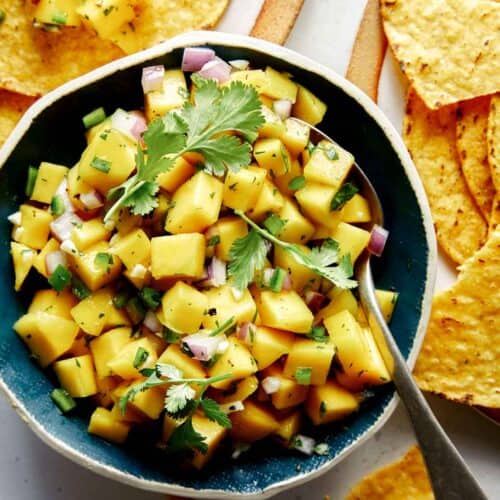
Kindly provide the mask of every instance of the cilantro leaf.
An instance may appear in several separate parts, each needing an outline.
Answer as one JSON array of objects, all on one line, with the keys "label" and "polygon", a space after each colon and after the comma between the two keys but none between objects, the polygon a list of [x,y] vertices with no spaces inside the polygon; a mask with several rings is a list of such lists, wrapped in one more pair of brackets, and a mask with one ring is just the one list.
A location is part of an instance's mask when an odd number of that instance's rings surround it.
[{"label": "cilantro leaf", "polygon": [[341,187],[333,197],[330,204],[330,210],[333,211],[339,210],[360,190],[353,183],[347,182]]},{"label": "cilantro leaf", "polygon": [[221,408],[217,402],[212,399],[206,398],[201,400],[201,404],[200,405],[208,419],[213,421],[217,423],[221,426],[225,428],[231,428],[231,421],[225,412]]},{"label": "cilantro leaf", "polygon": [[206,442],[206,438],[195,430],[192,424],[192,419],[190,416],[187,420],[174,430],[167,444],[167,452],[174,453],[185,452],[194,449],[196,449],[205,454],[208,450],[208,446]]},{"label": "cilantro leaf", "polygon": [[123,205],[129,207],[133,214],[142,216],[147,214],[153,210],[158,206],[158,201],[155,196],[159,190],[159,186],[154,182],[150,181],[146,181],[138,187],[135,191],[125,198]]},{"label": "cilantro leaf", "polygon": [[229,275],[232,276],[232,286],[239,290],[244,290],[253,279],[255,271],[264,268],[267,249],[264,239],[256,230],[252,229],[247,235],[234,241],[229,251],[230,260],[228,268]]},{"label": "cilantro leaf", "polygon": [[169,364],[159,363],[156,365],[156,369],[159,375],[166,378],[171,380],[176,379],[183,379],[183,372],[173,365]]},{"label": "cilantro leaf", "polygon": [[[180,384],[173,384],[167,389],[165,400],[165,408],[168,414],[172,416],[177,416],[181,411],[185,409],[189,402],[192,402],[196,394],[196,391],[186,383]],[[189,408],[189,412],[191,412],[192,408]]]},{"label": "cilantro leaf", "polygon": [[[335,240],[328,240],[318,249],[313,248],[309,254],[306,254],[298,245],[282,241],[266,230],[262,228],[250,219],[241,211],[235,209],[234,213],[246,221],[253,228],[245,238],[247,238],[253,231],[257,232],[263,243],[263,238],[291,253],[297,262],[307,267],[315,273],[325,278],[340,288],[347,289],[355,288],[358,281],[350,279],[353,274],[353,270],[350,256],[344,256],[339,260],[338,265],[333,265],[337,258],[338,249]],[[238,283],[245,283],[245,279],[252,279],[254,270],[252,258],[255,258],[250,251],[249,244],[247,249],[242,245],[238,245],[232,255],[234,244],[230,251],[230,256],[234,261],[235,272],[240,280]],[[229,267],[230,275],[233,262],[231,261]],[[253,248],[257,246],[254,241]]]}]

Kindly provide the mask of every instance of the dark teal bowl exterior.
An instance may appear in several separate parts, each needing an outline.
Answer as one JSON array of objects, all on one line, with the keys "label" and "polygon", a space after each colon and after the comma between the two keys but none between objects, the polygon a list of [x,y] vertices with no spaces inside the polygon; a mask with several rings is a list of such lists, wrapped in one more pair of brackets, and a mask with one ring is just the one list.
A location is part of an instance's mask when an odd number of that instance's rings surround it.
[{"label": "dark teal bowl exterior", "polygon": [[[73,166],[86,145],[81,117],[98,106],[104,106],[108,113],[119,107],[130,109],[142,107],[143,99],[140,83],[142,66],[159,63],[171,67],[180,65],[182,50],[178,49],[166,55],[118,72],[59,99],[40,114],[17,145],[0,172],[0,233],[1,237],[0,266],[3,270],[4,282],[0,292],[0,377],[13,395],[46,431],[89,459],[135,477],[172,485],[180,485],[197,490],[221,490],[231,494],[256,494],[279,482],[285,482],[318,469],[359,439],[378,420],[393,397],[393,388],[389,385],[376,389],[358,412],[342,422],[307,431],[319,441],[329,443],[329,455],[308,457],[272,444],[259,444],[236,460],[229,459],[229,453],[221,454],[205,471],[187,475],[177,471],[176,462],[144,447],[149,438],[148,431],[134,435],[125,447],[115,446],[88,434],[86,429],[91,407],[83,407],[71,416],[61,416],[49,398],[54,382],[50,374],[44,373],[30,360],[26,348],[13,331],[12,324],[25,312],[36,286],[42,283],[32,275],[20,294],[13,291],[13,275],[9,252],[11,227],[7,219],[24,199],[24,186],[28,166],[47,161]],[[269,65],[294,75],[296,81],[304,85],[328,104],[328,112],[320,127],[344,147],[353,153],[379,193],[385,212],[390,238],[383,256],[373,264],[377,287],[396,289],[401,294],[390,326],[405,358],[412,348],[421,314],[429,257],[429,251],[421,210],[398,156],[382,129],[357,101],[323,77],[257,50],[213,45],[214,50],[225,59],[250,59],[256,67]]]}]

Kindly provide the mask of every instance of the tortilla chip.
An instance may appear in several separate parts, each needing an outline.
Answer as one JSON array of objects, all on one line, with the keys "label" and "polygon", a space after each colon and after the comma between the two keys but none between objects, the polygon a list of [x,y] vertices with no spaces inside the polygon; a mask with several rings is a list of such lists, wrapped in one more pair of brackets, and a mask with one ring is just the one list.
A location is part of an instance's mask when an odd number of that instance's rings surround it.
[{"label": "tortilla chip", "polygon": [[492,179],[497,192],[500,192],[500,94],[491,97],[487,131],[488,153],[488,159],[491,170]]},{"label": "tortilla chip", "polygon": [[500,223],[500,194],[497,194],[493,202],[493,205],[491,215],[489,221],[489,234],[491,234],[491,232],[495,230]]},{"label": "tortilla chip", "polygon": [[436,109],[445,105],[500,91],[500,3],[494,0],[381,0],[384,28],[391,47],[403,71],[429,108]]},{"label": "tortilla chip", "polygon": [[488,161],[487,140],[486,142],[490,97],[481,97],[460,104],[457,109],[457,145],[462,171],[470,192],[486,221],[490,218],[495,191]]},{"label": "tortilla chip", "polygon": [[128,29],[124,30],[115,41],[126,53],[132,53],[152,46],[178,34],[197,29],[205,29],[215,26],[228,6],[229,0],[142,0],[139,14]]},{"label": "tortilla chip", "polygon": [[[64,28],[58,33],[47,32],[33,27],[29,7],[23,7],[23,0],[12,0],[1,5],[6,15],[0,27],[0,88],[34,96],[41,95],[69,80],[125,55],[123,50],[110,41],[103,40],[83,26],[78,28]],[[142,13],[140,13],[133,30],[122,37],[123,45],[130,51],[135,51],[152,45],[176,34],[198,28],[211,26],[218,20],[226,8],[228,0],[144,0]]]},{"label": "tortilla chip", "polygon": [[462,263],[479,249],[486,237],[487,225],[473,200],[462,175],[456,145],[456,116],[454,107],[450,106],[437,111],[430,111],[411,88],[408,98],[403,130],[404,139],[422,180],[430,204],[438,240],[444,251],[457,263]]},{"label": "tortilla chip", "polygon": [[34,98],[25,96],[0,89],[0,146],[2,146],[6,139],[28,107],[36,100]]},{"label": "tortilla chip", "polygon": [[367,476],[357,485],[353,488],[345,500],[399,500],[403,499],[420,500],[430,500],[434,499],[432,489],[424,462],[418,447],[414,445],[401,460],[382,468]]},{"label": "tortilla chip", "polygon": [[434,298],[432,311],[427,333],[414,370],[414,375],[421,389],[441,395],[448,399],[471,405],[479,405],[491,408],[500,408],[500,264],[500,228],[493,232],[485,245],[470,259],[461,266],[457,281],[451,288],[439,294]]}]

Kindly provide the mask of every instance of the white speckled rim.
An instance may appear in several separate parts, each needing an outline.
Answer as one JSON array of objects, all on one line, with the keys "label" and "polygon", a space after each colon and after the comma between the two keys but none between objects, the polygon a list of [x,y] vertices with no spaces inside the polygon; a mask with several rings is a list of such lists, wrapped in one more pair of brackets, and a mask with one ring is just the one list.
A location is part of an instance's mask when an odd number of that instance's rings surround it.
[{"label": "white speckled rim", "polygon": [[[295,52],[268,42],[246,36],[205,31],[197,31],[178,36],[152,48],[110,63],[63,85],[39,100],[29,109],[14,130],[0,151],[0,168],[4,164],[35,118],[45,109],[62,97],[99,80],[103,79],[116,72],[164,55],[178,48],[208,44],[217,44],[233,47],[251,49],[278,57],[298,67],[322,76],[356,100],[373,118],[385,133],[399,157],[402,165],[414,191],[423,215],[423,220],[429,251],[425,288],[420,319],[413,345],[408,358],[408,364],[412,369],[422,343],[429,317],[436,274],[437,248],[430,210],[421,182],[402,140],[390,122],[372,100],[352,84],[330,69]],[[237,493],[218,490],[199,490],[147,480],[127,474],[118,469],[90,459],[49,433],[27,410],[15,396],[2,379],[0,379],[0,388],[4,391],[12,406],[32,430],[47,444],[71,460],[101,475],[141,489],[196,498],[209,498],[222,499],[227,498],[264,499],[317,477],[329,470],[342,460],[383,426],[393,412],[398,402],[396,394],[391,400],[380,417],[356,442],[352,444],[338,456],[313,472],[299,474],[292,478],[272,485],[260,492],[248,493]]]}]

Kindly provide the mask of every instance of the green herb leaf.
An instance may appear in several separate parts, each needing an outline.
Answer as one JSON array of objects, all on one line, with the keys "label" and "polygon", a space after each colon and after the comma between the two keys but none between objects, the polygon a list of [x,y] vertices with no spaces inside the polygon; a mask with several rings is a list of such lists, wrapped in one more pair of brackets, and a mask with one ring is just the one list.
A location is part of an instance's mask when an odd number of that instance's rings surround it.
[{"label": "green herb leaf", "polygon": [[113,263],[113,257],[109,254],[105,252],[99,252],[95,255],[94,262],[95,266],[102,270],[109,270],[110,267]]},{"label": "green herb leaf", "polygon": [[310,367],[297,367],[297,368],[294,375],[296,380],[298,384],[303,385],[309,385],[311,380],[312,372],[312,368]]},{"label": "green herb leaf", "polygon": [[250,230],[248,234],[242,238],[235,240],[232,245],[229,252],[230,260],[228,268],[228,272],[232,279],[232,286],[239,290],[245,290],[249,284],[253,281],[255,271],[263,268],[264,266],[267,253],[267,248],[264,240],[256,230]]},{"label": "green herb leaf", "polygon": [[72,410],[76,407],[76,402],[66,390],[61,388],[57,388],[52,391],[51,396],[52,401],[53,401],[62,413],[66,413]]},{"label": "green herb leaf", "polygon": [[318,325],[312,327],[311,331],[306,335],[306,337],[313,340],[317,342],[325,343],[329,341],[329,337],[326,333],[326,329],[322,326]]},{"label": "green herb leaf", "polygon": [[38,174],[38,169],[32,166],[28,166],[28,173],[26,185],[25,189],[25,193],[27,197],[31,197],[31,196],[33,192],[36,181]]},{"label": "green herb leaf", "polygon": [[306,185],[306,181],[304,176],[300,176],[294,177],[294,178],[290,180],[288,184],[288,188],[293,191],[295,191],[301,189]]},{"label": "green herb leaf", "polygon": [[180,334],[169,328],[165,328],[162,335],[164,340],[168,343],[177,344],[180,342],[181,338],[181,334]]},{"label": "green herb leaf", "polygon": [[211,237],[210,237],[207,243],[207,245],[208,247],[215,246],[219,244],[221,240],[219,235],[215,235]]},{"label": "green herb leaf", "polygon": [[346,202],[350,200],[359,190],[353,183],[346,182],[333,197],[330,204],[330,211],[340,210],[344,206]]},{"label": "green herb leaf", "polygon": [[98,170],[104,173],[109,173],[109,172],[111,168],[111,162],[96,156],[91,162],[91,166],[97,170]]},{"label": "green herb leaf", "polygon": [[188,407],[188,402],[193,400],[196,395],[196,391],[187,383],[181,384],[173,384],[168,388],[165,399],[165,408],[168,414],[175,418],[181,418],[186,415],[182,415],[187,406],[189,412],[194,411],[190,404]]},{"label": "green herb leaf", "polygon": [[106,119],[106,115],[105,111],[103,107],[100,107],[85,115],[82,119],[84,125],[86,129],[88,129],[102,122]]},{"label": "green herb leaf", "polygon": [[50,206],[51,210],[51,213],[56,216],[60,216],[64,211],[65,210],[64,203],[61,196],[60,195],[56,195],[52,198]]},{"label": "green herb leaf", "polygon": [[[298,245],[282,241],[269,232],[259,226],[238,209],[233,212],[242,218],[251,226],[253,231],[263,238],[291,253],[294,257],[296,261],[302,264],[340,288],[347,289],[355,288],[357,285],[357,281],[351,279],[353,272],[350,256],[339,260],[338,265],[332,265],[337,258],[337,251],[335,240],[326,240],[325,244],[318,249],[313,248],[309,254],[304,253]],[[239,258],[238,262],[243,261],[242,268],[246,271],[245,264],[248,268],[248,260],[252,257],[247,255],[242,258],[240,254],[244,253],[244,248],[235,254]],[[249,280],[253,278],[253,273]],[[235,268],[239,269],[240,265]],[[248,277],[249,273],[244,276]]]},{"label": "green herb leaf", "polygon": [[206,442],[206,438],[195,430],[192,424],[192,419],[190,416],[186,421],[174,430],[167,444],[167,452],[172,453],[177,453],[184,452],[195,449],[205,454],[208,450],[208,446]]},{"label": "green herb leaf", "polygon": [[211,332],[209,336],[213,337],[219,335],[219,334],[224,332],[232,326],[235,322],[235,318],[231,317],[222,324],[217,328]]},{"label": "green herb leaf", "polygon": [[71,281],[72,293],[80,300],[82,300],[88,297],[91,293],[90,291],[83,282],[79,279],[75,277],[73,277]]},{"label": "green herb leaf", "polygon": [[272,213],[264,220],[263,225],[272,235],[277,236],[282,231],[286,224],[286,221],[282,219],[277,215]]},{"label": "green herb leaf", "polygon": [[133,362],[133,367],[137,369],[139,368],[145,363],[149,356],[149,352],[145,349],[143,347],[139,347],[136,352]]},{"label": "green herb leaf", "polygon": [[66,287],[71,281],[72,275],[70,271],[63,265],[59,264],[51,275],[49,276],[48,281],[52,288],[59,292],[63,291]]},{"label": "green herb leaf", "polygon": [[183,379],[183,372],[173,365],[169,364],[158,363],[156,367],[159,376],[164,377],[171,380],[178,379]]},{"label": "green herb leaf", "polygon": [[146,307],[150,309],[154,309],[158,308],[161,302],[162,297],[162,293],[154,288],[148,287],[144,287],[139,294]]},{"label": "green herb leaf", "polygon": [[212,399],[206,398],[201,400],[201,406],[207,418],[217,423],[221,426],[225,428],[231,428],[231,422],[229,418],[225,412],[221,408],[217,402]]}]

